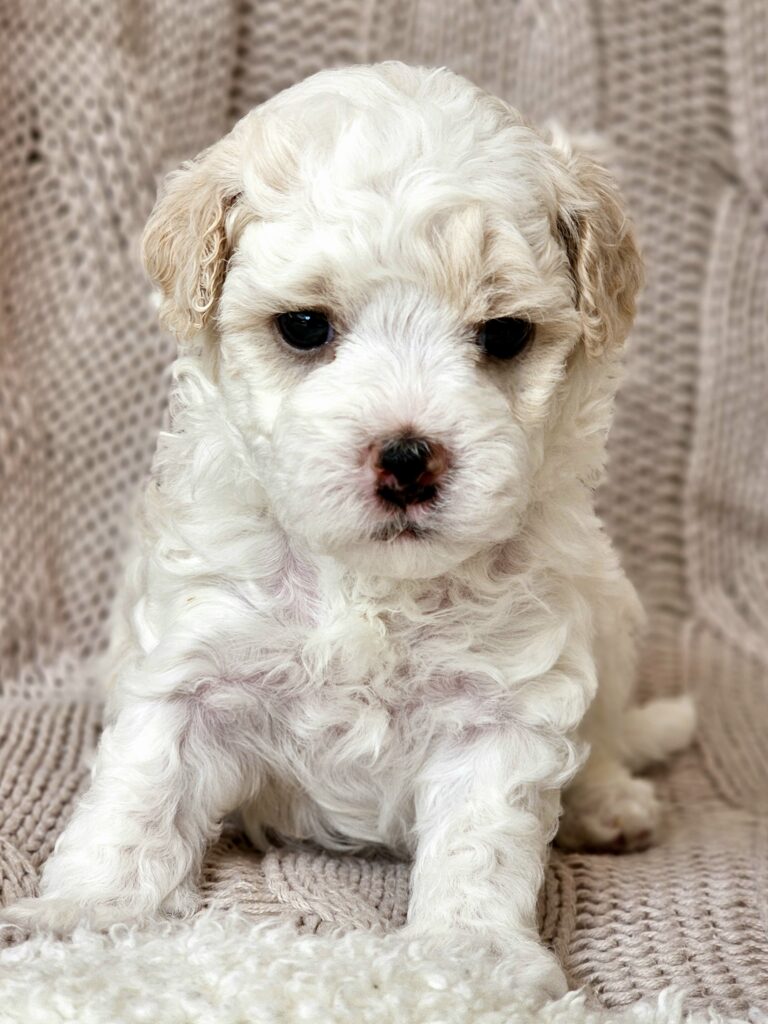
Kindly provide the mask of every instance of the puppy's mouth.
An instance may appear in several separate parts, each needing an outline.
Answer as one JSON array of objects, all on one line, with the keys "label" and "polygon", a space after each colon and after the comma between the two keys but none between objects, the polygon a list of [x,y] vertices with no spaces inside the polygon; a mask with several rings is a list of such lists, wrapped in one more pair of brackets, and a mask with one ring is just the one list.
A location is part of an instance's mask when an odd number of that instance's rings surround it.
[{"label": "puppy's mouth", "polygon": [[371,536],[372,540],[385,543],[390,543],[400,540],[419,540],[427,538],[434,534],[434,530],[429,526],[416,522],[405,513],[401,513],[392,517],[385,522],[377,525],[373,530]]}]

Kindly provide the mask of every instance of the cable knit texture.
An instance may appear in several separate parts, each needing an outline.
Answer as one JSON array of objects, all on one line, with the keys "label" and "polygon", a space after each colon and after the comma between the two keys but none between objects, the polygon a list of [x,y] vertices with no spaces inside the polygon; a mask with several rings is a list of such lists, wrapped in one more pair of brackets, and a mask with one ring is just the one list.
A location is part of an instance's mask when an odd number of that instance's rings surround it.
[{"label": "cable knit texture", "polygon": [[[35,891],[39,871],[84,784],[99,728],[98,684],[87,664],[102,648],[134,496],[147,471],[164,408],[173,341],[160,331],[136,245],[161,175],[223,134],[235,118],[279,89],[324,66],[389,58],[451,66],[540,120],[554,116],[571,130],[605,133],[637,223],[649,270],[611,443],[610,480],[601,493],[602,509],[652,617],[640,676],[643,694],[694,691],[702,714],[698,745],[661,776],[669,807],[666,835],[648,852],[621,857],[553,854],[541,902],[542,929],[577,984],[587,984],[605,1005],[622,1006],[674,984],[689,992],[689,1004],[739,1016],[768,1005],[768,745],[765,740],[768,651],[768,6],[760,0],[511,0],[218,0],[73,3],[0,1],[0,91],[4,99],[0,153],[0,239],[3,309],[0,324],[0,892],[3,903]],[[207,902],[253,915],[285,915],[307,933],[359,927],[386,934],[403,922],[407,907],[408,865],[386,860],[274,849],[260,860],[236,832],[227,832],[210,854],[201,884]]]}]

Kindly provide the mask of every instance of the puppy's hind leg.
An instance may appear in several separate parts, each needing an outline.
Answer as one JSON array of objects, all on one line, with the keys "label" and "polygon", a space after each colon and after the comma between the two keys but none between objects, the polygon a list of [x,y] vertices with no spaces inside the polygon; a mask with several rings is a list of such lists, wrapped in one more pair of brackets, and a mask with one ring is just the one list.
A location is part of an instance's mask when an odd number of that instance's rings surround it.
[{"label": "puppy's hind leg", "polygon": [[617,724],[617,732],[610,742],[598,735],[589,737],[592,749],[585,765],[563,795],[563,812],[557,837],[558,846],[568,849],[601,849],[619,852],[643,849],[652,843],[660,821],[660,806],[652,783],[633,774],[686,748],[692,740],[695,727],[695,708],[689,696],[656,700],[628,710]]},{"label": "puppy's hind leg", "polygon": [[103,735],[90,789],[83,797],[43,871],[40,897],[27,899],[0,911],[0,924],[67,934],[81,921],[99,929],[121,920],[142,920],[156,913],[187,915],[196,905],[193,883],[207,843],[216,835],[222,815],[236,806],[244,790],[244,776],[230,736],[225,743],[197,707],[183,698],[140,701],[123,709]]},{"label": "puppy's hind leg", "polygon": [[695,707],[688,696],[656,700],[640,707],[628,708],[635,668],[635,633],[641,619],[641,609],[631,587],[627,582],[622,600],[602,609],[602,621],[595,645],[599,681],[598,692],[579,732],[590,745],[590,754],[584,766],[563,794],[563,811],[557,836],[557,844],[566,849],[597,849],[617,852],[643,849],[653,842],[660,822],[661,810],[652,781],[635,777],[634,773],[662,760],[690,745],[695,727]]},{"label": "puppy's hind leg", "polygon": [[557,845],[565,849],[603,850],[613,852],[629,852],[646,848],[653,842],[661,816],[661,808],[652,782],[634,777],[613,752],[593,746],[588,761],[563,793],[563,810],[556,839]]},{"label": "puppy's hind leg", "polygon": [[624,713],[622,724],[622,760],[633,771],[641,771],[654,764],[661,763],[672,755],[687,748],[692,742],[696,724],[696,709],[692,698],[688,694],[675,697],[653,700],[644,705],[631,708]]}]

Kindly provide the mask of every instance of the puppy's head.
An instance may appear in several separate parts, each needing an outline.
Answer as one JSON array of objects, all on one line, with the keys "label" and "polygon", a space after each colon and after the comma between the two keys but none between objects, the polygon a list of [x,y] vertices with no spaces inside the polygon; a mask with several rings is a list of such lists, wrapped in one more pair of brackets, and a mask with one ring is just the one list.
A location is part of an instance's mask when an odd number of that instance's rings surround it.
[{"label": "puppy's head", "polygon": [[290,535],[361,570],[399,576],[430,576],[516,534],[532,504],[563,499],[574,482],[592,477],[600,461],[614,375],[607,371],[631,324],[641,265],[618,192],[607,172],[589,157],[572,152],[564,140],[534,131],[514,110],[452,73],[387,64],[321,73],[256,108],[223,140],[169,178],[143,238],[147,268],[162,292],[162,318],[180,336],[204,336],[227,415],[249,444],[272,509]]}]

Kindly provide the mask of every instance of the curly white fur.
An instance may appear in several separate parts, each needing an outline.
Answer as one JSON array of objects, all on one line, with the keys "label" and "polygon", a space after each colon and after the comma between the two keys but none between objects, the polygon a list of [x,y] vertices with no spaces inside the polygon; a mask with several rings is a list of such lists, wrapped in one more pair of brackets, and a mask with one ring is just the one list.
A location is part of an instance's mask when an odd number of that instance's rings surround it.
[{"label": "curly white fur", "polygon": [[[238,808],[257,845],[273,833],[346,849],[380,843],[415,859],[408,930],[428,942],[489,948],[532,990],[557,995],[566,988],[561,970],[536,937],[535,906],[548,844],[557,830],[561,791],[569,784],[560,838],[566,844],[646,842],[658,814],[652,786],[631,777],[628,766],[686,745],[693,725],[688,703],[664,704],[665,731],[654,741],[657,712],[627,712],[640,607],[593,510],[592,490],[601,475],[621,343],[631,323],[641,266],[618,193],[607,172],[560,137],[535,131],[515,111],[451,73],[387,65],[321,73],[254,110],[225,139],[169,179],[144,236],[147,265],[163,294],[163,319],[189,339],[177,361],[170,433],[162,436],[115,634],[110,712],[92,783],[45,869],[42,898],[9,910],[10,920],[67,930],[83,917],[96,924],[194,908],[194,880],[205,848],[226,813]],[[436,440],[450,453],[450,468],[434,505],[405,512],[380,507],[365,451],[403,430]],[[337,338],[319,352],[296,353],[280,340],[274,318],[283,311],[319,308],[333,321]],[[534,321],[536,340],[513,362],[489,360],[476,343],[477,326],[496,316]]]},{"label": "curly white fur", "polygon": [[573,992],[538,1009],[525,994],[511,989],[507,978],[480,948],[459,957],[454,951],[428,952],[416,942],[360,931],[339,935],[299,935],[289,924],[257,923],[231,913],[199,915],[191,924],[156,922],[141,931],[118,925],[106,935],[79,928],[66,944],[39,934],[28,942],[0,952],[0,1012],[4,1024],[99,1024],[112,1021],[122,1024],[228,1024],[315,1021],[325,1024],[744,1024],[721,1015],[712,1008],[686,1013],[684,993],[668,991],[625,1008],[603,1009],[590,1004],[584,992]]}]

